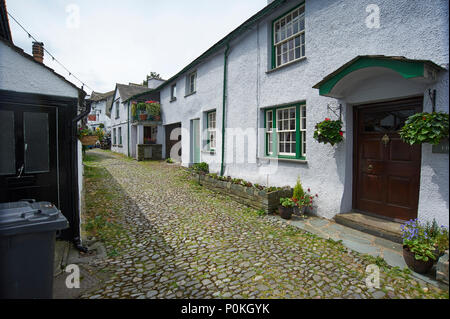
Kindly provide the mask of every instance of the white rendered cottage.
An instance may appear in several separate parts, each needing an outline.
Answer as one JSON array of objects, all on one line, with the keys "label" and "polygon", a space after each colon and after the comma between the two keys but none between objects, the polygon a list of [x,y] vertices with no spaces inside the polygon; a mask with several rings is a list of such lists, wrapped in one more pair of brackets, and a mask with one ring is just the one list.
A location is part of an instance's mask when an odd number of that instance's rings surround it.
[{"label": "white rendered cottage", "polygon": [[[320,216],[330,218],[353,211],[397,221],[407,220],[415,217],[448,225],[448,151],[441,152],[428,145],[410,147],[399,139],[398,130],[409,115],[423,111],[431,112],[434,103],[436,111],[448,112],[448,2],[439,0],[423,1],[384,1],[375,8],[360,0],[297,1],[293,0],[277,0],[272,2],[159,87],[161,102],[164,140],[163,155],[168,158],[181,153],[180,160],[185,167],[200,161],[209,163],[211,171],[273,186],[294,185],[299,176],[303,185],[319,195],[315,212]],[[318,143],[313,137],[315,125],[326,118],[342,119],[344,123],[344,141],[335,147]],[[174,131],[181,132],[181,142],[178,135]]]}]

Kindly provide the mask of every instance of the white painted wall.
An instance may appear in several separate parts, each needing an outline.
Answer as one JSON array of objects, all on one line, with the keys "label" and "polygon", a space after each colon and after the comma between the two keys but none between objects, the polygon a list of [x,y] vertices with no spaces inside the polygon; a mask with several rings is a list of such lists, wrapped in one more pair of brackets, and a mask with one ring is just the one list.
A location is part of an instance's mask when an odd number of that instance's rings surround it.
[{"label": "white painted wall", "polygon": [[19,92],[52,95],[57,96],[78,98],[78,90],[74,87],[67,83],[51,71],[39,64],[23,56],[0,40],[0,89]]},{"label": "white painted wall", "polygon": [[[390,97],[401,97],[419,93],[425,95],[424,111],[429,110],[427,87],[392,76],[382,76],[375,81],[363,83],[343,100],[345,125],[345,141],[334,147],[316,142],[313,138],[314,125],[326,117],[335,118],[334,114],[326,110],[327,102],[337,103],[335,99],[319,96],[319,92],[311,87],[326,76],[358,55],[371,55],[404,56],[411,59],[431,60],[438,64],[448,64],[448,2],[437,0],[424,1],[384,0],[377,2],[381,13],[381,27],[377,29],[368,29],[365,24],[367,3],[356,0],[328,0],[318,1],[306,0],[306,59],[285,67],[270,72],[271,49],[271,25],[273,20],[298,5],[301,1],[290,1],[231,44],[229,59],[226,128],[263,128],[263,108],[306,100],[307,114],[307,163],[279,161],[276,173],[265,174],[264,169],[269,161],[256,158],[264,153],[263,133],[249,139],[247,146],[255,149],[249,163],[237,165],[226,165],[226,175],[244,178],[253,182],[278,186],[295,184],[297,177],[301,177],[304,186],[319,194],[317,214],[327,218],[351,210],[352,152],[352,103]],[[186,78],[191,69],[176,80],[178,96],[176,101],[170,102],[170,83],[160,91],[164,125],[181,122],[183,130],[182,145],[183,152],[182,161],[185,166],[190,165],[190,121],[195,118],[201,118],[201,132],[206,128],[204,112],[213,109],[217,109],[217,151],[215,155],[201,153],[202,161],[210,163],[211,171],[218,172],[220,168],[222,108],[223,68],[224,57],[222,51],[197,66],[197,94],[184,97]],[[425,220],[436,218],[439,223],[448,225],[448,154],[431,154],[431,147],[423,146],[421,185],[419,204],[419,217]],[[448,72],[444,72],[437,82],[439,109],[448,112]],[[235,150],[227,134],[225,156]]]},{"label": "white painted wall", "polygon": [[88,121],[87,123],[92,129],[92,127],[97,128],[101,123],[104,124],[106,130],[108,133],[111,129],[111,118],[106,115],[106,100],[99,100],[101,101],[92,102],[91,107],[91,115],[95,115],[97,116],[96,121]]},{"label": "white painted wall", "polygon": [[[117,145],[119,142],[118,131],[120,126],[122,129],[122,146],[116,145],[115,147],[113,144],[113,133],[111,134],[112,142],[111,150],[114,152],[120,153],[128,156],[128,119],[131,118],[131,111],[128,103],[123,103],[120,95],[119,90],[116,89],[113,99],[113,103],[111,111],[111,133],[115,127],[116,128],[117,134]],[[120,102],[119,103],[119,118],[116,118],[116,109],[117,105],[116,101]],[[131,147],[130,149],[130,156],[131,154]],[[131,125],[130,130],[131,132]],[[130,114],[127,113],[130,112]]]}]

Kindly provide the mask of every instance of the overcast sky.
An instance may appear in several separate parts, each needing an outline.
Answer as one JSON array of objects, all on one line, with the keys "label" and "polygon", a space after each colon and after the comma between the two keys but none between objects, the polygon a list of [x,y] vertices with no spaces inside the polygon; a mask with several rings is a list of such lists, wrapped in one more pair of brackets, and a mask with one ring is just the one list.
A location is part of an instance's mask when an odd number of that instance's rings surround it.
[{"label": "overcast sky", "polygon": [[[116,83],[140,83],[151,70],[160,73],[164,79],[168,79],[247,19],[267,5],[267,0],[129,0],[6,0],[8,10],[34,37],[43,42],[46,49],[89,86],[96,91],[103,92],[113,90]],[[10,21],[14,44],[31,54],[32,40],[11,18]],[[43,62],[81,88],[81,84],[71,77],[46,55]],[[90,90],[85,88],[89,95]]]}]

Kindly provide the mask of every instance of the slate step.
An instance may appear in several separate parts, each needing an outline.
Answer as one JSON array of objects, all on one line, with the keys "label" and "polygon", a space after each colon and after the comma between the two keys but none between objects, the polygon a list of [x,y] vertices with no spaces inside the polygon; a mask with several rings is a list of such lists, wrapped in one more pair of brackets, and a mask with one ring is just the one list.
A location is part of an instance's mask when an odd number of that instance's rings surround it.
[{"label": "slate step", "polygon": [[401,229],[401,223],[389,221],[388,220],[354,212],[350,212],[343,214],[339,214],[334,217],[334,219],[337,223],[357,230],[398,243],[402,244]]}]

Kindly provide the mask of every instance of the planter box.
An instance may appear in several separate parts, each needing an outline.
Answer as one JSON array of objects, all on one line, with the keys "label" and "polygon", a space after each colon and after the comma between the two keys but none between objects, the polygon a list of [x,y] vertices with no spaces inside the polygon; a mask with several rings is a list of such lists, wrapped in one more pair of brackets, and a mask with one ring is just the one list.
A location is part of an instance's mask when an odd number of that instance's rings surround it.
[{"label": "planter box", "polygon": [[229,196],[233,199],[240,203],[259,210],[263,210],[267,213],[275,213],[278,209],[280,202],[280,198],[285,197],[292,197],[293,193],[293,189],[287,189],[275,191],[269,193],[265,190],[260,190],[253,187],[247,187],[242,185],[234,184],[231,182],[219,180],[205,175],[201,175],[196,173],[192,173],[192,179],[196,180],[203,186]]}]

